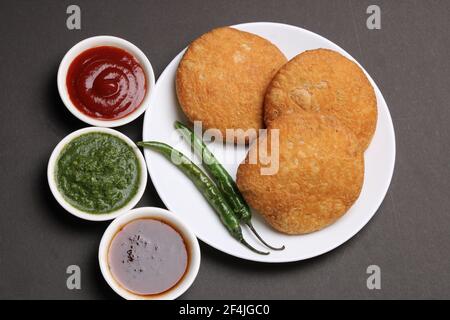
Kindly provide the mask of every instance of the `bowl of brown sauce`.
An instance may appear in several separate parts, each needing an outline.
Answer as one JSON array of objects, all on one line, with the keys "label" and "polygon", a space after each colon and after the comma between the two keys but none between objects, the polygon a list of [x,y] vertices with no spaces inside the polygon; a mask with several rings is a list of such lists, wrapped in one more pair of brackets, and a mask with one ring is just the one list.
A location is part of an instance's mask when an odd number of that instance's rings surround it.
[{"label": "bowl of brown sauce", "polygon": [[99,247],[99,262],[101,271],[106,281],[113,290],[122,297],[128,300],[170,300],[179,297],[191,286],[197,275],[200,264],[200,251],[198,241],[193,233],[180,218],[168,210],[152,207],[144,207],[132,210],[114,220],[105,231]]}]

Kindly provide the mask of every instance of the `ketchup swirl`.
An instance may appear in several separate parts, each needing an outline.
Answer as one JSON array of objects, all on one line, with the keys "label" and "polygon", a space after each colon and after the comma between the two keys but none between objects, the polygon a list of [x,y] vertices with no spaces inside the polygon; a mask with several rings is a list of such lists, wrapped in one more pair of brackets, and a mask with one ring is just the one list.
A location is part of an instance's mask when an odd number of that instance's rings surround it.
[{"label": "ketchup swirl", "polygon": [[141,105],[146,93],[146,77],[143,69],[135,57],[126,51],[117,47],[107,46],[101,46],[86,50],[76,57],[69,67],[66,80],[69,96],[73,104],[83,113],[91,117],[104,120],[115,120],[123,117],[131,113]]}]

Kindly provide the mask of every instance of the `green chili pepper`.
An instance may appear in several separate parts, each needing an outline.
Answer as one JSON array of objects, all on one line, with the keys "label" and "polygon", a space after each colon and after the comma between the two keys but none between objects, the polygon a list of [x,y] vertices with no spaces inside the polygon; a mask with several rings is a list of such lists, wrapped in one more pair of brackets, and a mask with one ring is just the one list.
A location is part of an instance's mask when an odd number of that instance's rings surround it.
[{"label": "green chili pepper", "polygon": [[255,230],[251,221],[252,216],[251,211],[233,179],[226,170],[215,157],[202,140],[189,128],[184,125],[177,120],[174,125],[183,136],[190,144],[194,151],[201,159],[202,163],[206,170],[211,176],[224,196],[226,200],[232,209],[236,217],[242,222],[248,226],[255,235],[264,245],[273,250],[282,250],[286,247],[284,246],[277,248],[267,244]]},{"label": "green chili pepper", "polygon": [[137,145],[157,151],[168,159],[182,171],[185,175],[189,177],[194,184],[214,209],[229,232],[232,236],[255,253],[266,255],[270,252],[262,252],[252,247],[243,237],[241,228],[239,224],[239,220],[235,217],[233,212],[227,202],[214,183],[202,170],[179,151],[164,143],[152,141],[148,141],[146,142],[138,142]]}]

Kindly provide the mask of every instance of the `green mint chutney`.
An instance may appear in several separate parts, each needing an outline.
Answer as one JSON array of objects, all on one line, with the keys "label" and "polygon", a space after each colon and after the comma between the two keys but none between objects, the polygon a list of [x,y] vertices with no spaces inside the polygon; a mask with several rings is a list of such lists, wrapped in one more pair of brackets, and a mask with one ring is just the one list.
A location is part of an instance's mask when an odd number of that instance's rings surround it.
[{"label": "green mint chutney", "polygon": [[110,134],[99,132],[91,132],[76,137],[64,147],[57,161],[55,174],[58,188],[63,197],[73,206],[84,212],[95,214],[100,214],[112,212],[126,205],[137,192],[140,181],[140,173],[141,169],[137,158],[132,148],[120,138]]}]

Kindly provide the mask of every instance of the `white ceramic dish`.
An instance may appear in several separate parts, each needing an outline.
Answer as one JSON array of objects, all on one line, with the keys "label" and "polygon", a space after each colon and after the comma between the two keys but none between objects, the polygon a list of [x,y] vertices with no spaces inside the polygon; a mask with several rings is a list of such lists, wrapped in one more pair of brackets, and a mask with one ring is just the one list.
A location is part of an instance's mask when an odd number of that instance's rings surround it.
[{"label": "white ceramic dish", "polygon": [[[155,78],[152,66],[145,54],[136,46],[126,40],[117,37],[109,36],[95,36],[83,40],[76,44],[66,53],[61,62],[58,70],[57,79],[57,85],[60,97],[67,108],[72,114],[82,121],[93,126],[104,127],[115,127],[124,125],[134,120],[142,114],[148,107],[155,83]],[[100,46],[111,46],[120,48],[132,54],[138,61],[144,70],[146,75],[147,89],[146,94],[140,106],[134,111],[122,118],[114,120],[104,120],[92,118],[85,114],[75,107],[69,96],[66,81],[67,73],[71,63],[77,56],[86,50],[92,48]]]},{"label": "white ceramic dish", "polygon": [[[257,261],[277,263],[295,261],[310,258],[332,250],[348,240],[364,227],[376,212],[384,198],[389,186],[393,172],[395,160],[395,138],[393,125],[387,105],[379,89],[369,75],[368,76],[375,90],[378,104],[378,121],[376,131],[370,146],[365,153],[365,180],[360,197],[348,212],[334,224],[320,231],[311,234],[298,236],[288,236],[275,231],[262,221],[261,217],[256,212],[253,219],[255,227],[268,242],[277,245],[284,244],[287,248],[283,251],[273,251],[267,256],[261,256],[250,251],[231,238],[212,209],[188,178],[162,156],[150,150],[144,150],[151,178],[159,195],[166,206],[188,223],[199,239],[221,251],[240,258]],[[187,122],[178,104],[175,91],[175,73],[184,50],[172,60],[160,77],[155,87],[151,101],[152,107],[146,112],[143,131],[143,139],[166,142],[192,157],[189,146],[174,132],[173,125],[175,120]],[[237,25],[236,28],[257,34],[268,39],[279,47],[289,59],[306,50],[320,48],[327,48],[335,50],[349,58],[354,60],[346,51],[330,41],[312,32],[293,26],[283,24],[262,22]],[[234,178],[238,166],[245,157],[246,147],[224,146],[220,143],[211,143],[209,148],[225,166]],[[245,230],[244,235],[255,247],[262,248],[250,233]],[[192,158],[198,163],[197,158]]]},{"label": "white ceramic dish", "polygon": [[[128,300],[171,300],[177,298],[187,290],[193,283],[198,273],[200,265],[201,255],[198,241],[194,234],[179,217],[164,209],[152,207],[135,208],[128,213],[119,217],[112,222],[106,230],[101,240],[99,248],[99,262],[101,271],[106,281],[113,290],[122,297]],[[118,231],[129,222],[142,218],[152,218],[167,222],[178,230],[186,242],[189,254],[189,260],[188,269],[184,276],[176,286],[163,293],[150,296],[145,296],[137,295],[123,288],[114,278],[110,270],[108,263],[108,253],[111,242]]]},{"label": "white ceramic dish", "polygon": [[[53,195],[59,204],[70,213],[82,219],[94,221],[100,221],[111,220],[128,211],[138,203],[144,193],[147,182],[147,170],[145,161],[143,155],[133,141],[123,134],[113,129],[98,127],[87,127],[73,132],[60,141],[53,151],[48,162],[47,173],[48,182]],[[68,202],[64,198],[58,189],[55,175],[55,171],[58,159],[61,152],[66,145],[75,138],[83,134],[92,132],[101,132],[110,134],[116,136],[133,148],[139,163],[141,169],[140,174],[140,184],[136,193],[132,199],[123,207],[113,212],[102,214],[93,214],[84,212],[74,207]]]}]

